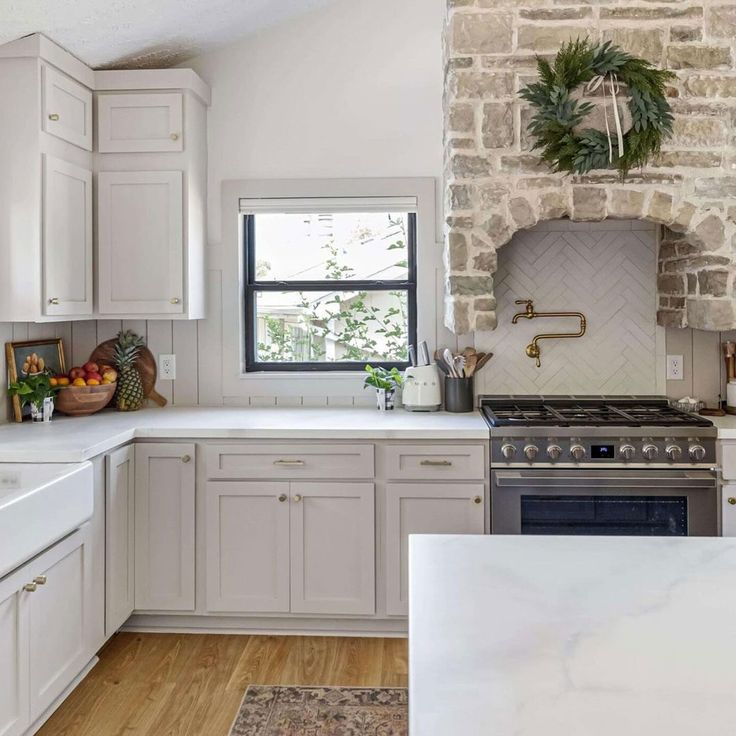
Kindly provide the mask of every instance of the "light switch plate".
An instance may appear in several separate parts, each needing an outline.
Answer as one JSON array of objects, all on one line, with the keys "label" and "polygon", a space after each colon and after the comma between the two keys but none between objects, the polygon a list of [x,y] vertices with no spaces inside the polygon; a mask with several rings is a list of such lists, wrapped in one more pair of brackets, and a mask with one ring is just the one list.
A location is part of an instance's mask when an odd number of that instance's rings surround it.
[{"label": "light switch plate", "polygon": [[667,380],[684,380],[683,359],[683,355],[667,355],[667,363],[666,376]]},{"label": "light switch plate", "polygon": [[176,376],[176,358],[175,354],[159,354],[158,358],[159,370],[158,378],[162,380],[175,380]]}]

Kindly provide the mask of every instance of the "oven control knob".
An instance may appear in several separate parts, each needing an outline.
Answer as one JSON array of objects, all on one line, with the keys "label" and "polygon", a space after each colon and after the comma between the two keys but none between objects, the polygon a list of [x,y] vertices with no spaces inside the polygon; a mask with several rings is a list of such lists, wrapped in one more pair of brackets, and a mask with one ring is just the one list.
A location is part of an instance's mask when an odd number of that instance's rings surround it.
[{"label": "oven control knob", "polygon": [[679,461],[682,455],[682,450],[679,446],[675,445],[668,445],[665,450],[665,454],[668,460],[674,462]]},{"label": "oven control knob", "polygon": [[528,461],[534,461],[538,454],[538,447],[530,444],[524,447],[524,453]]},{"label": "oven control knob", "polygon": [[694,462],[702,462],[706,456],[706,452],[705,448],[701,445],[692,445],[689,449],[689,453],[690,459]]},{"label": "oven control knob", "polygon": [[547,454],[549,458],[553,461],[557,460],[561,457],[562,453],[562,448],[558,445],[550,445],[547,449]]},{"label": "oven control knob", "polygon": [[658,449],[656,445],[648,444],[643,446],[642,453],[643,457],[648,461],[656,460],[658,453]]},{"label": "oven control knob", "polygon": [[624,444],[620,446],[619,452],[621,456],[625,462],[631,461],[635,455],[635,447],[630,444]]},{"label": "oven control knob", "polygon": [[505,460],[510,461],[513,459],[516,453],[516,447],[511,444],[504,444],[501,448],[501,452]]},{"label": "oven control knob", "polygon": [[586,452],[585,449],[582,445],[576,444],[577,445],[572,445],[570,449],[570,453],[574,460],[577,462],[581,461],[585,456]]}]

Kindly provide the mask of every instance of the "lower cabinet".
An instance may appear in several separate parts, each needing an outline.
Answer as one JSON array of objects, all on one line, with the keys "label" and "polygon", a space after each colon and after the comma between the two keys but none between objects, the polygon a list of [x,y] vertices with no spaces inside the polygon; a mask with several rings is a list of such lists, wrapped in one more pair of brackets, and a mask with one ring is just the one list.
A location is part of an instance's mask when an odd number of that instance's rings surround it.
[{"label": "lower cabinet", "polygon": [[152,443],[135,445],[135,609],[159,611],[193,611],[195,607],[195,445],[187,443]]},{"label": "lower cabinet", "polygon": [[336,614],[372,615],[375,611],[375,562],[374,487],[373,483],[313,482],[210,482],[207,486],[206,517],[207,559],[207,610],[213,612]]},{"label": "lower cabinet", "polygon": [[408,535],[413,534],[482,534],[484,530],[485,507],[484,498],[484,487],[483,483],[471,484],[449,483],[434,485],[423,483],[386,484],[385,528],[387,609],[388,615],[406,615],[408,611]]},{"label": "lower cabinet", "polygon": [[89,525],[85,525],[0,582],[0,726],[0,736],[15,736],[24,732],[70,685],[92,657],[94,647],[89,643],[90,618],[92,607],[91,557]]},{"label": "lower cabinet", "polygon": [[736,484],[726,483],[721,487],[722,503],[722,536],[727,537],[736,537]]}]

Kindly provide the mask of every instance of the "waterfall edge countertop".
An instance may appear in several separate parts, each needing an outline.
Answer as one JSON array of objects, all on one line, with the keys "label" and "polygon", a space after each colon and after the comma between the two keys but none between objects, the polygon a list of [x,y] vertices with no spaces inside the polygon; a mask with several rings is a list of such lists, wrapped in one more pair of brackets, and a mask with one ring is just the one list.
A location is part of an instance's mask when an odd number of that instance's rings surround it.
[{"label": "waterfall edge countertop", "polygon": [[465,414],[410,412],[399,409],[384,413],[370,408],[290,408],[168,407],[163,409],[146,409],[129,413],[106,410],[88,417],[69,418],[58,415],[49,424],[15,423],[0,425],[0,462],[82,462],[134,439],[237,439],[306,440],[319,439],[342,440],[489,440],[488,426],[477,411]]},{"label": "waterfall edge countertop", "polygon": [[732,732],[736,714],[733,680],[736,652],[736,538],[586,537],[421,535],[410,537],[409,707],[411,736],[489,736],[694,736],[719,736]]}]

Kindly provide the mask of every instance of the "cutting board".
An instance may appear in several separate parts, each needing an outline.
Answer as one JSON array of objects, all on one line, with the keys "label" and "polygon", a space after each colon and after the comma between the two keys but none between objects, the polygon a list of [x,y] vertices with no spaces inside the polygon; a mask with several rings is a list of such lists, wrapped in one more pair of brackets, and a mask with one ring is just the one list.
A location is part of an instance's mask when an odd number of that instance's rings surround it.
[{"label": "cutting board", "polygon": [[[157,378],[157,366],[155,358],[149,349],[143,346],[139,351],[135,366],[141,377],[144,395],[163,408],[167,403],[167,399],[154,390]],[[96,347],[89,359],[92,362],[114,366],[114,350],[118,339],[109,339]]]}]

